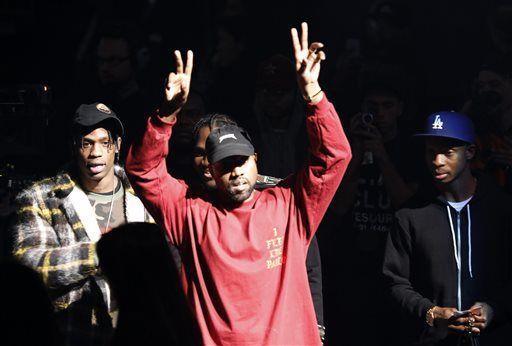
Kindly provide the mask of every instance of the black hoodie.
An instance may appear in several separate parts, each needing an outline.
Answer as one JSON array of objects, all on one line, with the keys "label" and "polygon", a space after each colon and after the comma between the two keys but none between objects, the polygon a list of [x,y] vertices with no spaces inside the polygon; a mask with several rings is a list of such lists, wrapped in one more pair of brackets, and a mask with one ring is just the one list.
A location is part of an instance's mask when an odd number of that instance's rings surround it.
[{"label": "black hoodie", "polygon": [[[436,328],[430,328],[425,322],[426,311],[433,306],[452,307],[466,310],[476,301],[485,302],[492,306],[495,314],[493,323],[495,327],[510,320],[511,313],[512,241],[512,197],[502,191],[484,176],[477,176],[477,186],[475,194],[468,204],[459,213],[440,197],[414,202],[396,213],[396,223],[388,238],[383,267],[383,272],[392,301],[397,305],[406,326],[401,332],[406,338],[408,344],[414,341],[422,345],[446,344],[450,337],[439,343],[447,336]],[[485,344],[486,335],[488,340],[493,337],[492,325],[482,335],[482,345],[497,345],[496,340]],[[461,265],[460,280],[456,255],[460,248]],[[461,241],[459,244],[457,233],[461,234]],[[458,294],[459,282],[462,290]],[[510,341],[503,340],[508,345]]]}]

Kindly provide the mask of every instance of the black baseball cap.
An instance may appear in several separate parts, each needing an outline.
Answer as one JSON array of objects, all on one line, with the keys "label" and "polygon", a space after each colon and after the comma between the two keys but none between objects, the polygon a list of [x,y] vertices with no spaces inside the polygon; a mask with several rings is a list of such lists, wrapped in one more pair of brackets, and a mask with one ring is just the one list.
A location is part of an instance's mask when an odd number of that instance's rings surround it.
[{"label": "black baseball cap", "polygon": [[205,147],[208,160],[211,164],[230,156],[249,156],[254,155],[255,152],[254,147],[245,131],[241,128],[235,125],[226,125],[213,129],[207,139]]},{"label": "black baseball cap", "polygon": [[97,102],[92,104],[83,104],[79,106],[75,113],[72,124],[73,130],[75,132],[83,132],[86,130],[91,130],[98,127],[104,127],[111,131],[115,134],[121,136],[124,134],[124,128],[122,123],[113,110],[104,104]]}]

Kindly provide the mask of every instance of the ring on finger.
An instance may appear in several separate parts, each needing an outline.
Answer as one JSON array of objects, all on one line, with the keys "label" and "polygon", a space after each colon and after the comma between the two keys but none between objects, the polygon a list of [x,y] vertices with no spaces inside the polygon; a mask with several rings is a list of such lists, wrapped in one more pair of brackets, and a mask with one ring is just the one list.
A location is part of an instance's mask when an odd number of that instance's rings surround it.
[{"label": "ring on finger", "polygon": [[467,327],[466,325],[466,331],[469,335],[472,334],[472,325],[468,325]]}]

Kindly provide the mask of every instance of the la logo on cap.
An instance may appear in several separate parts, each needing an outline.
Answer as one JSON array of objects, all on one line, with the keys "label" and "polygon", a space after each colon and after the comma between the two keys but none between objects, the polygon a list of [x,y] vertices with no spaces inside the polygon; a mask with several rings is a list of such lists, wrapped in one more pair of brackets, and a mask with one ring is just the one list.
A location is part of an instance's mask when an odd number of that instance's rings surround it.
[{"label": "la logo on cap", "polygon": [[443,121],[441,119],[440,115],[436,115],[433,123],[432,124],[432,129],[441,130],[443,129]]},{"label": "la logo on cap", "polygon": [[237,139],[234,134],[227,134],[225,135],[224,135],[220,137],[219,138],[219,143],[222,143],[222,141],[228,138],[233,138],[234,140],[238,140]]},{"label": "la logo on cap", "polygon": [[106,105],[102,103],[98,103],[96,106],[96,107],[99,111],[104,113],[107,114],[111,114],[111,110]]}]

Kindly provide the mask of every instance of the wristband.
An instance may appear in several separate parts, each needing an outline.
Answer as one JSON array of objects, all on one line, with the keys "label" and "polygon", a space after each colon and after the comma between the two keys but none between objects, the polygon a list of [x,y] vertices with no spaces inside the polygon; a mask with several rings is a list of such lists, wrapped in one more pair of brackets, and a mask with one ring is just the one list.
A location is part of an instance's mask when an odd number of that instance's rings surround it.
[{"label": "wristband", "polygon": [[307,102],[310,102],[323,91],[322,90],[321,88],[319,91],[314,94],[314,95],[310,97],[303,95],[303,99]]},{"label": "wristband", "polygon": [[434,314],[435,305],[428,310],[427,311],[425,316],[426,322],[430,327],[433,327],[434,325],[434,319],[435,321]]}]

